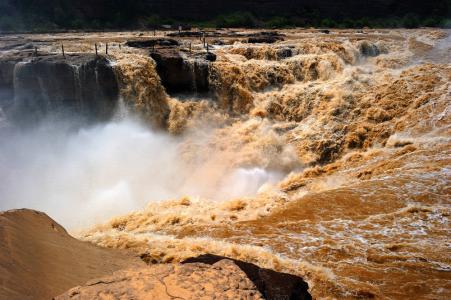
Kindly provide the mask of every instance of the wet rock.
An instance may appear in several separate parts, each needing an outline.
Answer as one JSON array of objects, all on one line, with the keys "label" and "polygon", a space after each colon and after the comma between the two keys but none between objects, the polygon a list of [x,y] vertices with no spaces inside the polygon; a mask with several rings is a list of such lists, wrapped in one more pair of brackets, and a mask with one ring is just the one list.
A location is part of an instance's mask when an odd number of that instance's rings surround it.
[{"label": "wet rock", "polygon": [[359,43],[358,47],[361,55],[364,56],[369,57],[373,57],[378,56],[381,52],[377,46],[375,44],[367,42],[368,41],[363,41]]},{"label": "wet rock", "polygon": [[221,46],[226,44],[224,40],[218,39],[216,39],[211,42],[214,46],[215,45]]},{"label": "wet rock", "polygon": [[248,43],[264,43],[271,44],[279,41],[283,41],[284,40],[283,35],[280,34],[276,32],[262,32],[252,35],[248,38]]},{"label": "wet rock", "polygon": [[254,36],[248,38],[248,43],[265,43],[270,44],[278,42],[283,40],[283,37],[282,39],[278,37],[272,36]]},{"label": "wet rock", "polygon": [[207,52],[205,55],[205,59],[212,62],[216,61],[217,57],[216,54],[215,54],[211,52]]},{"label": "wet rock", "polygon": [[[33,53],[30,51],[24,51],[19,54],[12,53],[10,54],[3,54],[0,60],[0,107],[3,111],[7,111],[12,105],[14,101],[14,73],[15,65],[25,59],[30,59],[33,57]],[[14,44],[13,48],[25,45],[22,43]]]},{"label": "wet rock", "polygon": [[[190,31],[192,30],[192,26],[188,24],[176,24],[170,26],[169,29],[173,29],[178,31],[176,32],[175,32],[167,34],[169,36],[176,36],[178,35],[180,29],[180,33],[184,34],[188,34],[187,36],[190,36],[188,35],[194,33],[198,33],[196,32]],[[167,27],[164,28],[168,29]]]},{"label": "wet rock", "polygon": [[[238,266],[241,271],[245,273],[250,280],[254,283],[260,293],[263,295],[264,299],[274,300],[279,299],[289,299],[308,300],[312,299],[311,295],[308,292],[308,284],[302,280],[302,278],[294,275],[273,271],[275,270],[261,268],[253,264],[237,260],[230,259]],[[229,259],[221,256],[206,254],[193,258],[188,259],[182,262],[186,264],[197,263],[201,263],[213,265],[213,266],[225,259]]]},{"label": "wet rock", "polygon": [[0,107],[7,111],[13,103],[14,97],[14,69],[16,62],[14,61],[0,61]]},{"label": "wet rock", "polygon": [[326,34],[330,34],[330,30],[326,29],[323,29],[318,32],[320,32]]},{"label": "wet rock", "polygon": [[198,31],[183,31],[181,32],[176,32],[168,33],[167,36],[174,37],[200,37],[202,36],[202,32]]},{"label": "wet rock", "polygon": [[173,39],[165,38],[154,38],[156,39],[136,40],[132,41],[128,41],[126,42],[126,46],[137,48],[150,48],[156,46],[179,46],[179,42]]},{"label": "wet rock", "polygon": [[277,57],[280,61],[280,59],[284,59],[289,58],[293,56],[293,51],[292,49],[287,47],[288,48],[282,48],[277,50]]},{"label": "wet rock", "polygon": [[77,54],[62,56],[49,54],[31,58],[22,53],[20,57],[3,57],[0,63],[0,85],[5,87],[7,97],[15,99],[8,115],[17,123],[24,124],[32,124],[51,113],[54,117],[73,115],[77,115],[87,120],[94,121],[107,119],[112,116],[118,100],[118,86],[115,73],[107,58],[88,54]]},{"label": "wet rock", "polygon": [[168,93],[183,93],[188,92],[192,93],[201,92],[207,92],[209,89],[209,83],[208,79],[209,75],[209,61],[206,59],[215,59],[215,55],[213,53],[206,57],[189,57],[176,49],[159,49],[151,53],[150,56],[156,61],[157,67],[157,71],[161,79],[163,85]]},{"label": "wet rock", "polygon": [[172,37],[182,37],[199,38],[204,36],[207,37],[214,37],[218,38],[231,37],[241,37],[244,35],[239,33],[231,32],[222,32],[218,29],[216,30],[192,31],[188,31],[174,32],[168,33],[167,36]]},{"label": "wet rock", "polygon": [[109,276],[87,282],[85,285],[76,287],[55,298],[55,300],[76,299],[103,299],[102,295],[107,295],[113,299],[229,299],[264,299],[255,285],[237,265],[230,260],[221,260],[211,265],[201,263],[183,264],[174,264],[154,265],[147,268],[121,270]]}]

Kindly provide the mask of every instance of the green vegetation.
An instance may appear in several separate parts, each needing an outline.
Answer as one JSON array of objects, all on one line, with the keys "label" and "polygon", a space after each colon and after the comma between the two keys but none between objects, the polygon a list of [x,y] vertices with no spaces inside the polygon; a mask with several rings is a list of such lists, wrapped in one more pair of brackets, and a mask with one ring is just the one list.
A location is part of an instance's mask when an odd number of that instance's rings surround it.
[{"label": "green vegetation", "polygon": [[[203,22],[202,25],[209,24],[207,27],[226,28],[253,28],[257,27],[272,28],[312,27],[319,28],[349,28],[353,29],[366,28],[408,28],[431,27],[438,27],[451,28],[450,19],[434,17],[421,18],[413,14],[408,14],[403,17],[373,18],[359,18],[353,19],[347,18],[343,19],[321,18],[314,18],[288,17],[278,16],[263,20],[257,18],[248,13],[238,13],[234,14],[221,16],[209,22]],[[201,24],[195,22],[192,24]]]},{"label": "green vegetation", "polygon": [[[280,5],[279,13],[267,9],[258,11],[254,14],[242,9],[235,12],[226,9],[228,4],[220,1],[211,0],[211,6],[201,7],[204,11],[191,10],[190,14],[181,9],[177,11],[177,0],[171,1],[171,5],[160,7],[158,12],[156,5],[157,0],[136,0],[132,1],[110,0],[106,1],[102,0],[0,0],[0,31],[38,31],[73,30],[97,30],[148,29],[159,27],[164,24],[172,25],[185,24],[202,27],[231,28],[254,28],[258,27],[271,28],[309,27],[322,28],[415,28],[424,26],[429,27],[451,27],[451,22],[448,16],[451,11],[451,0],[436,0],[433,5],[417,0],[406,0],[402,1],[378,0],[388,2],[377,15],[360,5],[350,6],[349,11],[325,12],[319,8],[326,5],[327,1],[318,0],[317,7],[288,7],[292,0],[286,2],[286,6]],[[239,2],[245,7],[252,1],[243,1]]]},{"label": "green vegetation", "polygon": [[123,24],[120,14],[111,20],[107,21],[97,19],[91,20],[76,18],[64,23],[58,23],[34,16],[25,20],[6,15],[0,17],[0,31],[4,32],[21,31],[30,31],[39,32],[65,30],[103,30],[126,29],[149,29],[158,28],[164,25],[191,24],[198,27],[207,28],[284,28],[303,27],[308,28],[312,27],[319,28],[351,28],[355,29],[362,28],[405,28],[434,27],[451,28],[451,19],[435,17],[430,17],[422,19],[417,16],[409,14],[403,17],[394,17],[382,19],[368,19],[370,18],[336,20],[328,18],[314,20],[299,18],[275,17],[265,20],[258,19],[249,13],[235,13],[233,14],[220,16],[208,21],[195,21],[185,20],[181,21],[168,18],[162,18],[157,15],[151,15],[147,17],[141,18],[136,22]]},{"label": "green vegetation", "polygon": [[256,27],[257,23],[257,21],[255,17],[250,13],[246,12],[237,12],[229,15],[221,16],[220,16],[213,20],[212,23],[216,26],[214,27],[225,28],[237,28],[241,27],[248,28]]}]

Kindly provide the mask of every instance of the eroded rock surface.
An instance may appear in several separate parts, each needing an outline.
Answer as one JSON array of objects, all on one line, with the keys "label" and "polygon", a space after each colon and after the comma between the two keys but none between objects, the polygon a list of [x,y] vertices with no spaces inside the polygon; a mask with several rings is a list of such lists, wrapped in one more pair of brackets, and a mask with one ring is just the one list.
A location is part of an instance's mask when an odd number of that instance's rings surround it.
[{"label": "eroded rock surface", "polygon": [[[232,260],[247,276],[256,286],[265,299],[289,299],[308,300],[312,299],[311,295],[308,292],[308,284],[300,277],[290,274],[278,272],[270,269],[261,268],[256,265],[242,261],[236,260]],[[184,263],[193,263],[195,262],[215,265],[222,261],[225,257],[207,254],[185,260]]]},{"label": "eroded rock surface", "polygon": [[156,265],[146,268],[122,270],[109,276],[87,282],[85,285],[76,287],[55,298],[56,300],[77,299],[156,299],[160,300],[173,299],[264,299],[255,285],[237,265],[230,260],[221,260],[211,265],[201,263]]}]

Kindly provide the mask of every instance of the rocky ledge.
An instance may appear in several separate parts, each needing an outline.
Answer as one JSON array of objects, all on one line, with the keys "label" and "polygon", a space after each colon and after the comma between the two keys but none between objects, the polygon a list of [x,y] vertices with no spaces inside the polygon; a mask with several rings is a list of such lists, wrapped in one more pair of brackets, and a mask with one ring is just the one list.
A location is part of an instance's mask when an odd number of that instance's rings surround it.
[{"label": "rocky ledge", "polygon": [[212,53],[185,53],[176,48],[162,48],[151,51],[150,55],[155,61],[157,65],[157,70],[163,85],[168,93],[204,93],[209,91],[209,79],[210,61],[214,61],[217,57]]},{"label": "rocky ledge", "polygon": [[207,254],[191,258],[182,263],[201,263],[213,265],[213,266],[225,259],[231,260],[239,269],[245,273],[247,277],[254,283],[259,292],[263,295],[264,299],[286,299],[309,300],[313,298],[311,296],[308,292],[308,284],[300,277],[290,274],[279,272],[269,269],[261,268],[256,265],[242,261],[231,259],[224,257],[210,254]]},{"label": "rocky ledge", "polygon": [[2,99],[1,107],[15,119],[20,119],[21,123],[39,120],[51,112],[53,116],[72,114],[76,114],[90,120],[100,120],[109,118],[113,113],[118,99],[119,89],[114,70],[109,61],[106,57],[89,54],[71,54],[64,57],[60,55],[40,53],[36,56],[29,52],[22,52],[1,56],[0,61],[0,90],[2,90]]},{"label": "rocky ledge", "polygon": [[277,32],[271,32],[262,32],[256,33],[248,37],[248,43],[262,43],[271,44],[275,43],[279,41],[284,41],[284,35],[281,34]]},{"label": "rocky ledge", "polygon": [[156,299],[160,300],[181,299],[264,299],[254,284],[238,266],[229,260],[222,260],[212,265],[200,263],[185,264],[155,265],[145,268],[123,270],[116,272],[112,275],[87,282],[85,285],[76,287],[55,298],[55,300],[82,299]]},{"label": "rocky ledge", "polygon": [[167,38],[155,38],[151,39],[146,39],[127,41],[125,44],[126,46],[136,48],[148,48],[158,46],[179,46],[179,42],[173,39]]}]

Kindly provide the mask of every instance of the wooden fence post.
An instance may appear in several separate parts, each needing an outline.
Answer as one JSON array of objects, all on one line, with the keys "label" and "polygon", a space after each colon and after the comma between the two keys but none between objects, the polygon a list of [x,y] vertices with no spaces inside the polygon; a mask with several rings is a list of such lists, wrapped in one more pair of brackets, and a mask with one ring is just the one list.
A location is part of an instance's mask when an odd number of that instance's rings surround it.
[{"label": "wooden fence post", "polygon": [[108,43],[106,43],[106,55],[108,55]]},{"label": "wooden fence post", "polygon": [[64,45],[63,44],[61,45],[62,53],[63,57],[66,58],[65,56]]},{"label": "wooden fence post", "polygon": [[97,57],[98,55],[98,50],[96,42],[95,44],[95,51]]}]

